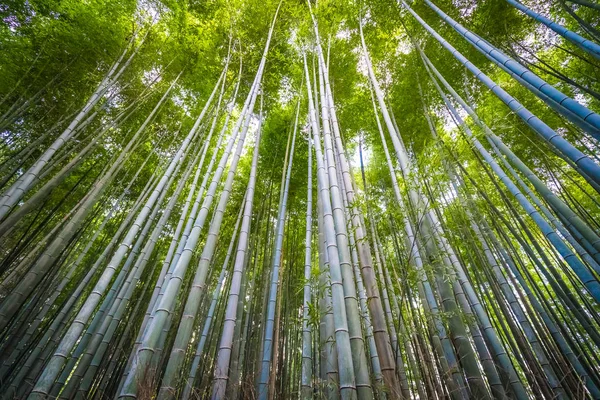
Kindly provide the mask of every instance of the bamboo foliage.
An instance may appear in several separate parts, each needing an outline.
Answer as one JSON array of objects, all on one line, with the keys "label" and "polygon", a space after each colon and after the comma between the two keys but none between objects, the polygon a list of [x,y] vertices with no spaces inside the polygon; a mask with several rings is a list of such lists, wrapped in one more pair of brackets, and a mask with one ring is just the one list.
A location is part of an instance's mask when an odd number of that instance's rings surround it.
[{"label": "bamboo foliage", "polygon": [[457,4],[444,0],[387,3],[243,2],[180,5],[116,0],[82,4],[68,0],[55,4],[8,4],[2,7],[0,105],[0,394],[1,399],[375,399],[600,399],[600,170],[597,6],[587,1],[560,1],[555,4],[513,0]]}]

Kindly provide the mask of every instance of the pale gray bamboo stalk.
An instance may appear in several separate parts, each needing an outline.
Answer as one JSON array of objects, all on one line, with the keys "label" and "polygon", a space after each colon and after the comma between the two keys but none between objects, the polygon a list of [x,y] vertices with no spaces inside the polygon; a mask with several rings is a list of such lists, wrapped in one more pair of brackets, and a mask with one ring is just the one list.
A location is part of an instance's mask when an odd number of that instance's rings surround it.
[{"label": "pale gray bamboo stalk", "polygon": [[[378,275],[381,285],[382,298],[388,326],[388,331],[390,335],[392,348],[395,353],[395,361],[401,381],[401,386],[404,391],[403,396],[406,398],[410,398],[410,394],[408,382],[398,336],[395,319],[394,315],[393,315],[390,297],[394,298],[393,292],[391,297],[387,288],[391,288],[391,282],[387,281],[384,272],[388,267],[383,247],[375,232],[374,237],[375,244],[378,248],[380,261],[377,265]],[[399,319],[400,315],[401,314],[397,314]]]},{"label": "pale gray bamboo stalk", "polygon": [[[409,250],[409,257],[415,268],[419,279],[419,291],[423,304],[428,308],[432,315],[434,328],[439,338],[438,356],[447,374],[446,384],[453,398],[463,398],[466,390],[464,380],[458,370],[458,363],[444,326],[439,315],[439,308],[431,285],[425,271],[419,243],[418,243],[411,221],[405,211],[403,219],[406,246]],[[395,170],[390,155],[378,114],[374,95],[371,90],[372,103],[375,114],[376,121],[392,182],[392,186],[397,203],[402,210],[407,210],[400,192]],[[377,236],[374,228],[375,224],[370,212],[369,213],[372,236]],[[374,244],[376,258],[380,264],[378,245]]]},{"label": "pale gray bamboo stalk", "polygon": [[[247,350],[246,346],[251,322],[252,322],[252,314],[250,308],[255,297],[256,280],[259,274],[257,273],[258,255],[258,247],[261,236],[259,233],[260,223],[265,208],[262,205],[257,218],[257,225],[254,236],[249,245],[250,252],[245,262],[245,269],[252,263],[252,279],[248,284],[248,273],[245,274],[242,283],[241,295],[238,301],[238,315],[241,315],[241,322],[243,322],[243,326],[236,326],[236,331],[234,331],[234,348],[232,353],[231,372],[231,380],[239,384],[234,385],[230,385],[226,394],[227,398],[235,399],[239,398],[242,379],[248,375],[244,374],[246,354]],[[248,309],[244,311],[244,305],[247,299]]]},{"label": "pale gray bamboo stalk", "polygon": [[[56,352],[40,377],[29,398],[44,398],[47,394],[64,363],[73,346],[79,338],[87,322],[111,280],[119,265],[129,251],[131,244],[151,210],[169,178],[185,153],[189,144],[196,136],[196,124],[190,132],[172,159],[170,164],[148,200],[140,212],[121,245],[119,246],[101,277],[79,312],[75,320],[63,338]],[[212,99],[216,90],[216,86],[210,98]]]},{"label": "pale gray bamboo stalk", "polygon": [[43,277],[45,272],[52,266],[58,254],[74,234],[90,211],[97,200],[106,189],[114,177],[116,170],[122,168],[124,159],[129,155],[131,149],[163,103],[174,86],[177,80],[175,80],[170,86],[144,122],[136,132],[121,153],[102,178],[98,180],[88,194],[86,199],[80,208],[67,224],[61,231],[57,238],[55,238],[18,286],[4,301],[0,307],[0,329],[5,327],[19,307]]},{"label": "pale gray bamboo stalk", "polygon": [[309,323],[309,307],[311,303],[312,291],[311,283],[312,273],[312,258],[311,254],[312,234],[312,155],[310,134],[307,141],[308,148],[307,196],[306,226],[305,245],[305,257],[303,301],[302,341],[302,356],[301,379],[301,398],[307,400],[313,398],[313,376],[312,343],[312,327]]},{"label": "pale gray bamboo stalk", "polygon": [[271,278],[269,284],[269,294],[267,306],[263,345],[260,372],[257,390],[258,398],[266,400],[269,396],[269,382],[271,375],[271,360],[273,356],[273,346],[274,340],[273,335],[275,328],[275,316],[280,279],[279,275],[282,259],[282,248],[289,189],[295,146],[295,142],[297,130],[300,105],[298,101],[296,113],[289,157],[286,170],[284,170],[285,181],[281,191],[275,235],[275,240],[273,244],[273,249],[271,265]]},{"label": "pale gray bamboo stalk", "polygon": [[34,383],[32,380],[26,385],[21,382],[27,375],[36,377],[38,372],[42,367],[46,356],[41,355],[43,350],[46,353],[54,349],[53,344],[54,338],[62,329],[61,327],[65,325],[65,319],[70,311],[72,313],[72,307],[79,298],[81,293],[95,274],[102,262],[109,254],[117,243],[122,234],[129,226],[133,217],[137,211],[142,205],[149,193],[153,180],[151,179],[142,191],[130,211],[120,225],[119,228],[103,252],[62,307],[43,337],[38,343],[23,365],[20,369],[17,376],[12,380],[10,388],[15,392],[19,389],[19,398],[25,394]]},{"label": "pale gray bamboo stalk", "polygon": [[[149,321],[143,336],[141,346],[138,348],[129,372],[118,395],[119,398],[135,398],[137,394],[138,384],[144,380],[151,361],[155,346],[159,343],[162,331],[169,319],[175,304],[176,298],[180,288],[194,249],[199,239],[200,233],[205,222],[219,182],[228,159],[230,150],[232,148],[242,123],[246,118],[246,113],[254,96],[255,91],[258,85],[258,75],[263,72],[260,66],[257,75],[245,103],[240,117],[230,137],[228,148],[222,156],[198,214],[194,219],[194,223],[189,235],[184,241],[185,245],[179,258],[173,267],[173,271],[164,291],[164,295],[156,302],[156,311],[153,318]],[[241,133],[237,148],[233,158],[224,189],[222,199],[226,202],[235,173],[235,168],[241,152],[247,129],[243,129]],[[226,188],[229,182],[229,189]]]},{"label": "pale gray bamboo stalk", "polygon": [[412,341],[411,340],[411,334],[407,331],[406,326],[403,320],[402,310],[395,292],[391,276],[394,276],[394,282],[399,282],[398,286],[402,280],[398,275],[396,268],[385,269],[385,276],[387,285],[392,293],[392,299],[393,311],[398,317],[398,322],[399,330],[398,334],[399,338],[399,343],[403,338],[403,343],[410,368],[409,372],[412,374],[412,380],[417,389],[418,398],[426,398],[427,396],[423,384],[421,374],[419,370],[419,366],[414,354]]},{"label": "pale gray bamboo stalk", "polygon": [[[373,259],[367,237],[362,214],[354,204],[355,198],[354,184],[350,164],[347,159],[342,141],[330,86],[326,85],[331,113],[331,119],[337,152],[340,161],[341,177],[341,182],[345,196],[342,196],[347,203],[351,217],[347,221],[351,221],[354,235],[350,235],[350,241],[356,242],[360,264],[361,279],[366,287],[367,303],[370,313],[370,317],[372,322],[374,339],[377,346],[377,364],[379,364],[384,377],[384,383],[396,392],[398,383],[396,375],[394,359],[389,335],[386,328],[385,316],[373,265]],[[400,391],[403,391],[401,379],[400,384]],[[403,395],[407,395],[406,390]]]},{"label": "pale gray bamboo stalk", "polygon": [[339,399],[339,392],[337,386],[338,375],[337,366],[337,350],[335,344],[335,336],[332,301],[331,294],[331,282],[329,270],[329,262],[327,258],[327,245],[324,233],[323,222],[323,214],[320,194],[320,185],[317,180],[317,210],[319,254],[319,265],[320,269],[319,280],[319,293],[320,297],[318,302],[320,315],[319,342],[320,350],[320,369],[321,387],[327,385],[327,397],[330,399]]},{"label": "pale gray bamboo stalk", "polygon": [[304,55],[306,79],[309,102],[309,117],[312,127],[315,145],[317,164],[317,177],[320,184],[319,188],[323,214],[323,220],[324,236],[327,243],[327,251],[330,275],[332,304],[334,321],[340,385],[340,394],[343,399],[357,399],[356,385],[347,316],[344,301],[344,293],[339,255],[337,247],[336,235],[327,174],[325,170],[325,162],[321,151],[320,134],[316,126],[316,115],[312,98],[312,93],[306,60]]},{"label": "pale gray bamboo stalk", "polygon": [[[182,208],[181,214],[155,286],[143,321],[136,339],[124,372],[121,378],[121,386],[127,378],[131,364],[140,345],[148,324],[152,320],[157,305],[164,294],[165,282],[168,282],[178,259],[187,238],[193,226],[195,217],[203,194],[206,183],[211,173],[219,150],[225,135],[231,114],[231,108],[228,112],[223,126],[220,132],[209,163],[204,174],[203,181],[200,188],[196,194],[196,189],[200,175],[210,143],[211,138],[217,123],[219,106],[213,120],[212,125],[202,150],[202,155],[193,181],[191,185],[185,202]],[[240,67],[236,84],[230,103],[234,104],[237,97],[242,69],[242,61],[240,57]],[[220,105],[224,89],[225,80],[224,79],[219,100]],[[188,217],[188,211],[192,202],[194,195],[196,195],[192,206],[192,210]],[[183,243],[180,249],[177,249],[179,243]],[[226,153],[230,152],[230,147],[227,147]],[[187,223],[184,230],[184,224],[187,220]],[[232,140],[230,145],[233,146]]]},{"label": "pale gray bamboo stalk", "polygon": [[234,246],[239,232],[239,226],[242,220],[242,217],[245,206],[247,193],[246,193],[239,211],[225,258],[222,265],[220,274],[218,278],[217,283],[213,291],[212,298],[196,349],[190,368],[181,396],[181,400],[188,400],[191,396],[194,383],[204,349],[214,317],[215,310],[225,281],[227,269],[229,265]]},{"label": "pale gray bamboo stalk", "polygon": [[[177,384],[180,379],[180,371],[184,358],[187,346],[191,336],[195,319],[205,287],[207,274],[215,251],[216,245],[224,214],[231,191],[238,163],[249,126],[257,95],[260,88],[259,81],[252,95],[246,118],[235,155],[230,166],[227,179],[221,193],[217,207],[214,212],[205,243],[200,259],[184,309],[176,336],[162,382],[160,397],[170,398],[174,396]],[[257,76],[262,75],[264,68],[264,61],[259,68]],[[266,48],[268,51],[268,42]]]},{"label": "pale gray bamboo stalk", "polygon": [[[319,77],[321,97],[321,111],[324,147],[331,195],[331,202],[342,275],[346,310],[350,337],[357,392],[358,397],[368,399],[373,398],[364,340],[361,326],[359,309],[353,269],[351,259],[345,215],[335,160],[331,126],[329,100],[324,86],[328,83],[324,58],[320,52]],[[317,49],[321,48],[317,43]]]},{"label": "pale gray bamboo stalk", "polygon": [[[352,260],[353,269],[357,287],[361,316],[365,330],[365,335],[368,344],[372,373],[378,386],[373,389],[376,393],[378,398],[382,400],[386,398],[385,389],[383,389],[384,382],[379,359],[370,312],[368,304],[369,302],[360,269],[361,268],[357,249],[358,247],[354,235],[350,234],[349,238]],[[350,228],[353,229],[353,216],[349,213],[353,212],[353,208],[349,204],[346,196],[342,196],[346,213],[346,219]],[[336,154],[336,162],[342,166],[345,159],[344,153],[339,151],[341,140],[336,136],[336,143],[338,151]],[[343,167],[338,170],[338,180],[340,183],[342,193],[348,193],[345,181],[342,176]],[[352,194],[355,192],[351,189]],[[363,224],[360,224],[361,229]]]},{"label": "pale gray bamboo stalk", "polygon": [[[173,193],[160,218],[156,224],[151,235],[145,246],[139,254],[136,261],[127,278],[120,288],[116,298],[112,302],[106,316],[102,318],[100,327],[94,331],[87,329],[86,336],[92,336],[78,361],[77,367],[69,378],[69,383],[61,394],[61,398],[70,398],[78,385],[81,391],[80,381],[83,377],[83,385],[90,385],[96,369],[90,366],[95,359],[99,363],[110,340],[119,323],[131,296],[143,271],[144,271],[158,239],[177,201],[181,192],[200,156],[198,152],[196,157],[190,162]],[[145,231],[149,229],[159,210],[161,204],[178,172],[177,167],[165,187],[144,229]],[[146,235],[143,231],[138,241],[145,239]]]},{"label": "pale gray bamboo stalk", "polygon": [[128,49],[126,48],[119,58],[112,66],[103,79],[95,91],[90,97],[84,106],[65,130],[24,174],[8,189],[4,192],[0,202],[0,220],[3,220],[23,196],[31,187],[33,183],[53,156],[71,137],[74,133],[76,128],[81,122],[101,99],[111,85],[112,86],[123,72],[139,49],[141,45],[141,42],[135,49],[129,58],[121,67],[117,72],[117,70],[125,55]]},{"label": "pale gray bamboo stalk", "polygon": [[[221,337],[215,364],[213,385],[211,399],[224,399],[229,376],[229,367],[234,337],[234,330],[238,318],[237,313],[244,266],[246,262],[251,225],[256,178],[256,174],[259,154],[261,133],[262,129],[262,95],[261,98],[261,110],[259,118],[259,124],[257,130],[252,161],[248,185],[246,190],[244,210],[234,264],[229,294],[226,307]],[[239,383],[233,382],[234,386]]]}]

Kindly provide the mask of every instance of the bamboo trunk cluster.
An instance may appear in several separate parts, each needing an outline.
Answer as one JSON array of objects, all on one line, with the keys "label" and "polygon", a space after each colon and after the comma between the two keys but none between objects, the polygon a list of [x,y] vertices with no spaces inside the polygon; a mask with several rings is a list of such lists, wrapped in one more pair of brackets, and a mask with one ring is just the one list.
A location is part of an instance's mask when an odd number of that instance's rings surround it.
[{"label": "bamboo trunk cluster", "polygon": [[[521,56],[500,49],[452,18],[430,0],[418,6],[399,0],[400,19],[414,58],[414,93],[402,93],[415,108],[396,98],[370,35],[379,27],[359,18],[356,33],[360,84],[351,89],[364,96],[361,116],[349,115],[336,52],[340,49],[320,36],[331,28],[321,12],[326,5],[306,3],[307,32],[303,34],[290,96],[270,93],[278,69],[269,64],[283,53],[278,17],[291,18],[286,4],[277,5],[255,65],[246,61],[253,48],[232,34],[215,76],[193,77],[186,70],[173,73],[168,66],[143,87],[132,104],[117,104],[131,82],[122,82],[136,64],[151,29],[137,31],[80,108],[65,113],[34,141],[19,136],[16,124],[38,105],[51,80],[40,92],[10,104],[15,88],[0,100],[2,139],[0,173],[0,292],[0,394],[3,399],[198,399],[463,399],[600,398],[600,237],[599,210],[600,168],[597,157],[600,117],[589,103],[529,70]],[[473,77],[472,83],[488,88],[490,96],[537,136],[536,164],[529,161],[506,133],[489,122],[487,112],[438,63],[422,34]],[[420,15],[428,8],[473,48],[527,93],[572,130],[563,131],[546,122],[474,64]],[[515,0],[506,3],[595,59],[600,59],[599,45]],[[199,104],[172,118],[192,77],[210,88],[193,100]],[[571,3],[596,10],[593,4],[582,0]],[[368,4],[361,6],[361,15],[372,15]],[[408,121],[422,121],[416,133]]]}]

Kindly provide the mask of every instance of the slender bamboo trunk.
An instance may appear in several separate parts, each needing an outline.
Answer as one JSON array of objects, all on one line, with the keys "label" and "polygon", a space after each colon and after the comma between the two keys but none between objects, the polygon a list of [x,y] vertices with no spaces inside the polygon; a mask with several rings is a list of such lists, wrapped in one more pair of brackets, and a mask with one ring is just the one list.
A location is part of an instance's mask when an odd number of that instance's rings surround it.
[{"label": "slender bamboo trunk", "polygon": [[307,184],[307,199],[306,222],[304,272],[303,309],[302,334],[302,357],[301,380],[301,398],[305,400],[312,399],[314,390],[313,387],[313,365],[312,342],[312,326],[310,320],[309,309],[311,304],[312,290],[312,257],[311,253],[312,237],[312,154],[311,141],[309,137],[308,142],[308,161]]},{"label": "slender bamboo trunk", "polygon": [[327,258],[329,265],[331,284],[331,292],[338,364],[338,371],[340,383],[340,394],[343,399],[356,399],[356,387],[348,327],[348,323],[344,299],[343,280],[340,265],[340,261],[337,246],[335,228],[329,191],[329,179],[325,170],[325,161],[322,154],[320,133],[315,127],[316,116],[309,82],[308,71],[305,60],[305,73],[307,77],[307,85],[309,101],[309,117],[311,121],[316,153],[317,165],[317,172],[323,217],[324,238],[327,244]]},{"label": "slender bamboo trunk", "polygon": [[[244,210],[232,276],[229,295],[227,302],[223,329],[217,354],[216,361],[212,393],[211,397],[214,399],[220,399],[224,398],[229,376],[229,366],[233,343],[233,336],[234,330],[237,320],[238,302],[242,283],[243,269],[246,262],[251,225],[257,168],[260,145],[262,117],[262,96],[261,98],[261,113],[259,117],[259,125],[257,131],[250,175],[245,197]],[[237,385],[237,382],[232,382],[233,385]]]},{"label": "slender bamboo trunk", "polygon": [[282,246],[290,181],[294,154],[295,144],[300,106],[298,101],[295,119],[287,168],[284,172],[285,180],[283,187],[281,189],[282,193],[278,209],[274,243],[271,266],[271,276],[269,284],[268,298],[264,336],[264,342],[261,360],[260,375],[257,387],[258,399],[267,399],[269,396],[269,381],[271,377],[271,368],[276,368],[272,365],[272,358],[278,354],[273,352],[273,348],[276,342],[273,336],[276,328],[275,323],[276,305],[280,279],[279,274],[281,266],[282,256]]}]

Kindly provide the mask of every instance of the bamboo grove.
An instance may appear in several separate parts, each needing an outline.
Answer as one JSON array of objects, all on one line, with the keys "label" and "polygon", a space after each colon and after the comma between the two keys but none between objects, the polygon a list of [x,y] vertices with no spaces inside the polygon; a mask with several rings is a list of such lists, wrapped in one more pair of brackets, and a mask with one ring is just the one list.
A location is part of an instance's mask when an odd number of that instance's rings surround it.
[{"label": "bamboo grove", "polygon": [[592,0],[502,0],[254,1],[33,1],[0,4],[0,352],[0,396],[4,399],[509,399],[600,399],[600,6]]}]

